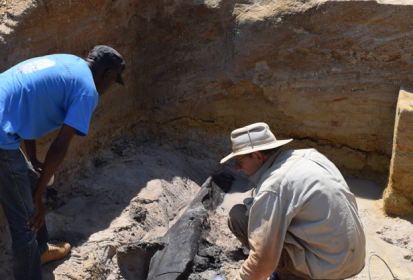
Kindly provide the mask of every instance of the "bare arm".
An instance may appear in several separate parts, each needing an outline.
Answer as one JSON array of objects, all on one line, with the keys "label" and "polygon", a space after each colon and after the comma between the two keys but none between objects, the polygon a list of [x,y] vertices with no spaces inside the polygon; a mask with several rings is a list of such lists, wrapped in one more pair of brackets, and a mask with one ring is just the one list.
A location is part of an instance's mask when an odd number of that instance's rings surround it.
[{"label": "bare arm", "polygon": [[37,158],[36,145],[36,141],[34,140],[24,140],[26,153],[28,159],[32,164],[34,169],[37,171],[41,173],[43,169],[43,163],[39,162]]},{"label": "bare arm", "polygon": [[[35,207],[35,213],[32,217],[27,224],[29,224],[34,221],[35,221],[31,229],[37,231],[44,223],[44,210],[43,205],[41,199],[43,192],[47,184],[52,176],[63,161],[66,155],[71,141],[77,130],[70,126],[64,124],[56,139],[52,143],[47,153],[46,157],[36,190],[33,196],[33,200]],[[37,150],[30,145],[34,145],[29,141],[29,151],[26,153],[31,161],[33,155],[35,159],[35,150]],[[26,146],[26,140],[25,143]]]},{"label": "bare arm", "polygon": [[36,152],[36,144],[35,140],[24,140],[26,153],[28,158],[28,160],[32,162],[37,161]]}]

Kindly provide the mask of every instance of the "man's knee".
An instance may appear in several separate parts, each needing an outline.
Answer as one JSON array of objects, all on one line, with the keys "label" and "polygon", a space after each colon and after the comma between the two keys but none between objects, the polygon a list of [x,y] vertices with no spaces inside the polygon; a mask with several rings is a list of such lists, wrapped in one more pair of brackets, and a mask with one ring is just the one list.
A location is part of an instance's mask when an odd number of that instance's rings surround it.
[{"label": "man's knee", "polygon": [[15,245],[27,245],[32,243],[36,238],[36,232],[30,230],[30,226],[26,226],[10,226],[10,230],[12,239],[12,244]]},{"label": "man's knee", "polygon": [[230,210],[228,220],[228,226],[231,231],[238,239],[244,246],[245,248],[249,249],[248,234],[248,217],[245,215],[247,210],[246,206],[241,204],[237,204],[239,205],[236,205]]},{"label": "man's knee", "polygon": [[246,214],[247,209],[245,205],[241,204],[236,204],[238,205],[233,206],[229,213],[228,220],[228,226],[232,232],[233,231],[237,229],[233,226],[238,223],[239,223],[239,221],[246,219],[245,212]]},{"label": "man's knee", "polygon": [[241,204],[237,204],[233,206],[229,213],[229,219],[233,220],[237,220],[245,218],[245,216],[247,209],[245,205]]}]

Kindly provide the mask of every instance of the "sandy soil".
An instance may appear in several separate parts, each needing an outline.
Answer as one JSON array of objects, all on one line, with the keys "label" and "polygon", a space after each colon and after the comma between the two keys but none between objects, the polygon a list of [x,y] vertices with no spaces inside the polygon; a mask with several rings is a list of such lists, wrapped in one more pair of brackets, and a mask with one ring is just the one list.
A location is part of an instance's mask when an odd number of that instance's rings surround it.
[{"label": "sandy soil", "polygon": [[[359,208],[359,212],[364,226],[367,237],[367,250],[366,267],[360,274],[352,279],[368,279],[368,258],[373,254],[377,254],[387,262],[394,274],[399,279],[413,279],[413,217],[390,217],[385,215],[381,207],[382,203],[380,198],[382,189],[376,186],[371,182],[366,180],[348,179],[347,181],[352,191],[356,194]],[[370,269],[372,279],[392,279],[391,275],[384,263],[374,256],[371,260]]]}]

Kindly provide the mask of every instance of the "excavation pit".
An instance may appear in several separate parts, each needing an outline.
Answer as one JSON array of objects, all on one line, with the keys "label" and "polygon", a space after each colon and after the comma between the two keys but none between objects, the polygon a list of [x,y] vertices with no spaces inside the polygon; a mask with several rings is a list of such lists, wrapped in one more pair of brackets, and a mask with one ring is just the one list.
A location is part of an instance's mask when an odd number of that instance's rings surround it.
[{"label": "excavation pit", "polygon": [[[149,258],[164,246],[163,242],[146,247],[145,242],[163,237],[177,222],[209,176],[225,172],[237,178],[222,204],[209,214],[210,234],[203,239],[204,252],[193,261],[189,279],[211,279],[218,275],[231,279],[247,256],[226,225],[226,218],[231,206],[250,194],[251,187],[245,177],[236,172],[233,164],[219,165],[219,160],[230,151],[229,133],[234,129],[256,122],[266,122],[279,139],[295,138],[287,149],[314,148],[329,158],[346,177],[349,185],[358,198],[359,210],[367,235],[367,255],[376,253],[383,257],[400,279],[413,279],[412,217],[402,215],[412,210],[411,167],[411,93],[406,86],[412,84],[413,61],[411,41],[413,7],[409,1],[340,1],[250,0],[246,1],[212,0],[152,0],[98,0],[9,0],[0,2],[0,73],[25,59],[56,53],[70,53],[84,58],[96,44],[108,44],[123,54],[127,66],[124,76],[128,89],[116,86],[99,98],[99,104],[94,112],[87,137],[75,137],[64,163],[58,170],[56,184],[45,191],[44,202],[48,210],[46,218],[52,240],[71,242],[74,251],[66,258],[43,266],[44,279],[120,279],[129,277],[118,261],[122,254],[120,248],[143,255],[142,266],[147,266]],[[11,244],[9,230],[2,211],[0,211],[0,279],[11,280]],[[37,140],[39,159],[43,159],[57,131]],[[390,279],[384,264],[372,259],[372,278]],[[366,268],[354,279],[369,279]],[[383,189],[388,186],[388,193],[381,200]]]}]

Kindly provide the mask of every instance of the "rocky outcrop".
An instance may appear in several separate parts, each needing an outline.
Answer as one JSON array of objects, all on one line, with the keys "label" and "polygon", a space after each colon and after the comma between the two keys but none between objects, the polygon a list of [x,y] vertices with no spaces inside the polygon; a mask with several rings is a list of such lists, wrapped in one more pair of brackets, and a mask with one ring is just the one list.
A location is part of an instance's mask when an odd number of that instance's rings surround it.
[{"label": "rocky outcrop", "polygon": [[413,159],[413,148],[412,144],[413,136],[413,132],[411,124],[413,123],[413,89],[402,88],[400,91],[399,96],[396,113],[396,118],[394,131],[393,150],[390,168],[389,184],[383,196],[384,209],[388,214],[404,215],[413,214],[413,185],[412,187],[413,176],[412,172],[413,168],[412,157]]}]

